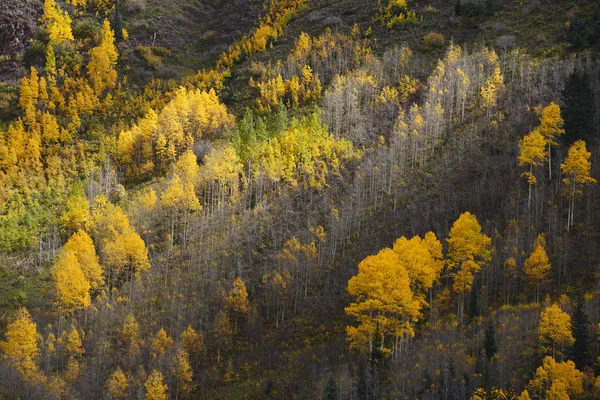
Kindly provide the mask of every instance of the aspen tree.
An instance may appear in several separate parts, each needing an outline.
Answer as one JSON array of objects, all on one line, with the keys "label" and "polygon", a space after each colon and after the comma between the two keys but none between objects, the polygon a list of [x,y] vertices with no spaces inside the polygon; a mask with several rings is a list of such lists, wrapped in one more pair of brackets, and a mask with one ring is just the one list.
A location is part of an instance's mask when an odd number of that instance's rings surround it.
[{"label": "aspen tree", "polygon": [[[572,361],[558,362],[550,356],[545,356],[542,366],[538,367],[535,375],[529,383],[528,387],[534,398],[547,399],[565,399],[576,398],[583,393],[583,382],[584,374],[576,369],[575,365]],[[525,398],[529,398],[529,392]]]},{"label": "aspen tree", "polygon": [[474,279],[474,274],[480,271],[484,262],[490,260],[491,256],[489,247],[491,243],[491,238],[481,232],[481,228],[475,216],[467,211],[459,216],[453,225],[450,231],[447,239],[448,249],[448,266],[451,271],[455,271],[453,288],[459,295],[459,300],[457,316],[461,321],[464,313],[464,293],[471,290]]},{"label": "aspen tree", "polygon": [[94,92],[98,97],[104,90],[114,88],[116,84],[117,73],[115,69],[118,55],[115,45],[115,41],[114,34],[107,19],[105,19],[102,26],[101,35],[101,41],[100,45],[90,50],[91,59],[87,67],[88,73]]},{"label": "aspen tree", "polygon": [[63,250],[57,258],[51,270],[51,276],[56,288],[56,306],[62,312],[69,315],[80,309],[86,309],[91,303],[89,291],[91,286],[85,277],[80,264],[75,254],[71,251]]},{"label": "aspen tree", "polygon": [[74,40],[71,29],[71,19],[69,15],[65,10],[64,13],[58,5],[57,5],[55,0],[45,0],[44,5],[44,12],[40,21],[44,24],[44,30],[49,36],[50,41],[58,43],[68,40]]},{"label": "aspen tree", "polygon": [[78,261],[85,277],[89,282],[92,290],[95,291],[99,289],[104,283],[103,270],[99,263],[99,261],[94,244],[90,236],[83,230],[78,230],[67,242],[64,247],[65,251],[69,251],[74,254]]},{"label": "aspen tree", "polygon": [[536,129],[519,141],[519,153],[518,160],[520,166],[528,166],[530,170],[521,174],[527,179],[529,186],[528,208],[531,207],[532,186],[536,184],[537,180],[533,172],[533,168],[542,164],[546,159],[547,154],[545,151],[545,147],[547,142],[543,135],[538,131],[540,130]]},{"label": "aspen tree", "polygon": [[180,391],[184,393],[189,393],[192,389],[192,384],[193,372],[190,366],[189,361],[189,356],[187,352],[182,349],[178,349],[175,353],[174,358],[172,365],[172,372],[176,380],[175,397],[177,399]]},{"label": "aspen tree", "polygon": [[6,342],[0,341],[0,350],[2,357],[15,367],[24,378],[28,379],[32,379],[36,381],[41,378],[37,362],[39,355],[39,350],[37,342],[38,338],[37,325],[32,321],[29,313],[26,308],[21,307],[16,313],[13,321],[8,324],[6,335]]},{"label": "aspen tree", "polygon": [[566,132],[563,128],[564,122],[561,116],[561,111],[559,106],[553,102],[552,102],[543,109],[539,127],[538,128],[540,132],[545,138],[548,145],[548,156],[549,178],[552,179],[551,154],[551,148],[558,146],[557,138]]},{"label": "aspen tree", "polygon": [[167,392],[169,387],[164,382],[164,378],[161,372],[155,369],[154,369],[147,379],[144,385],[146,392],[145,396],[145,400],[167,400],[168,398]]},{"label": "aspen tree", "polygon": [[568,313],[564,312],[558,305],[554,304],[541,311],[541,317],[538,332],[540,340],[545,343],[551,343],[552,347],[552,358],[554,359],[556,355],[556,349],[557,345],[562,347],[565,345],[571,345],[574,341],[571,328],[571,319]]},{"label": "aspen tree", "polygon": [[530,255],[525,261],[524,266],[524,271],[528,279],[536,285],[535,303],[539,303],[539,287],[546,277],[551,267],[549,261],[546,251],[546,242],[544,234],[539,234],[535,241],[533,250]]},{"label": "aspen tree", "polygon": [[591,163],[590,160],[591,153],[587,151],[585,141],[579,139],[570,146],[566,160],[561,166],[561,171],[564,176],[563,181],[568,189],[568,195],[570,199],[569,205],[567,231],[573,225],[574,217],[574,209],[575,197],[581,194],[581,186],[588,184],[593,184],[598,182],[590,176]]},{"label": "aspen tree", "polygon": [[107,394],[111,400],[119,400],[127,398],[127,391],[129,384],[127,378],[121,369],[118,366],[112,373],[106,384]]}]

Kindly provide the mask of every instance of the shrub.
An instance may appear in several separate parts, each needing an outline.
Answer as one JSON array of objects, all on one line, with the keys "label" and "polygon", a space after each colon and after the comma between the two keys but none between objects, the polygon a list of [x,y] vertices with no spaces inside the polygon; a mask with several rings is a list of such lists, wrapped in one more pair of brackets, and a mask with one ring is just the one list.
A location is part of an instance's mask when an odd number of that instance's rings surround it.
[{"label": "shrub", "polygon": [[73,31],[73,35],[76,39],[81,40],[88,39],[92,41],[98,41],[101,26],[97,20],[93,18],[85,18],[78,21],[74,24]]},{"label": "shrub", "polygon": [[434,32],[429,32],[424,38],[424,44],[426,49],[436,48],[441,47],[444,45],[444,37],[442,34]]},{"label": "shrub", "polygon": [[30,43],[25,49],[23,57],[23,61],[26,68],[28,69],[32,66],[41,66],[45,64],[46,50],[46,46],[40,40],[32,39]]}]

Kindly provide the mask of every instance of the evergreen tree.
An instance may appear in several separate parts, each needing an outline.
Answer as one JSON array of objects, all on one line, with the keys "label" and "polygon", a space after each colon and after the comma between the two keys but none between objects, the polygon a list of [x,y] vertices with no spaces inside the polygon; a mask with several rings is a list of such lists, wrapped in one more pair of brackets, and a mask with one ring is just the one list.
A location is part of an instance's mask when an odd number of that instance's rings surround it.
[{"label": "evergreen tree", "polygon": [[336,381],[334,376],[330,375],[328,379],[323,397],[323,400],[338,400],[339,398],[338,390]]},{"label": "evergreen tree", "polygon": [[455,7],[455,14],[456,16],[460,16],[461,14],[461,0],[457,0]]},{"label": "evergreen tree", "polygon": [[490,317],[486,326],[484,337],[484,348],[486,357],[489,361],[498,350],[495,337],[495,333],[494,318]]},{"label": "evergreen tree", "polygon": [[574,71],[569,77],[562,92],[561,97],[563,103],[562,114],[564,121],[565,134],[562,139],[568,144],[575,142],[576,140],[583,139],[589,143],[597,139],[597,128],[594,123],[596,111],[594,93],[591,87],[589,77],[586,72]]},{"label": "evergreen tree", "polygon": [[568,352],[569,359],[571,359],[575,364],[578,370],[583,371],[585,367],[591,367],[593,363],[592,357],[590,351],[591,345],[590,324],[585,309],[585,302],[580,298],[572,315],[572,335],[575,340]]},{"label": "evergreen tree", "polygon": [[112,22],[112,28],[114,32],[116,42],[119,43],[123,41],[123,29],[122,16],[119,10],[118,6],[116,6],[115,9]]},{"label": "evergreen tree", "polygon": [[358,400],[368,400],[369,398],[368,373],[367,372],[366,364],[363,360],[359,365],[358,371],[358,375],[357,394]]},{"label": "evergreen tree", "polygon": [[476,321],[476,320],[480,315],[480,309],[478,301],[477,293],[477,289],[478,288],[474,287],[470,294],[469,305],[467,313],[467,320],[469,324],[470,324]]},{"label": "evergreen tree", "polygon": [[485,3],[485,10],[486,14],[490,15],[494,15],[496,10],[495,3],[495,1],[493,0],[486,0]]}]

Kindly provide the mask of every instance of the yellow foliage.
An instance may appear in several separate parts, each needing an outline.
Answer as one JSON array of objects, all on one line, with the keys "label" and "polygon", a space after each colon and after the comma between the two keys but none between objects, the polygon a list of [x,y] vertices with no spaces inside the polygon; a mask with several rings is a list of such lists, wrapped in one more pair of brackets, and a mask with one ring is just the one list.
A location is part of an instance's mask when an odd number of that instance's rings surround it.
[{"label": "yellow foliage", "polygon": [[169,183],[168,187],[161,195],[161,201],[164,206],[175,210],[190,211],[198,211],[202,208],[196,195],[193,184],[189,182],[183,183],[177,174],[174,174]]},{"label": "yellow foliage", "polygon": [[125,399],[127,396],[127,390],[129,386],[127,378],[121,369],[118,366],[113,372],[108,380],[106,384],[107,390],[107,394],[109,398],[114,400]]},{"label": "yellow foliage", "polygon": [[17,312],[13,321],[8,324],[6,335],[6,342],[0,342],[1,356],[14,366],[25,379],[35,379],[39,377],[39,369],[36,362],[39,356],[39,351],[37,343],[38,336],[36,324],[31,319],[29,312],[23,306]]},{"label": "yellow foliage", "polygon": [[90,209],[88,199],[81,193],[77,193],[70,196],[67,200],[65,209],[61,215],[60,220],[61,226],[73,230],[77,230],[85,226],[90,219]]},{"label": "yellow foliage", "polygon": [[442,245],[433,232],[427,232],[425,239],[415,236],[409,240],[403,236],[396,241],[393,247],[393,251],[398,255],[399,262],[408,272],[411,282],[411,286],[414,292],[418,290],[427,291],[432,287],[434,282],[438,279],[444,264],[442,260]]},{"label": "yellow foliage", "polygon": [[[538,368],[534,377],[529,383],[529,387],[531,391],[539,396],[533,398],[543,398],[555,400],[561,399],[569,399],[583,393],[583,373],[577,370],[573,361],[560,362],[556,362],[554,358],[547,356],[543,359],[543,364]],[[528,393],[526,398],[530,398]]]},{"label": "yellow foliage", "polygon": [[115,69],[118,55],[115,45],[115,39],[114,34],[110,27],[110,23],[105,18],[101,32],[101,41],[100,45],[91,49],[90,52],[91,59],[87,67],[89,77],[95,94],[100,95],[104,90],[114,88],[116,84],[117,73]]},{"label": "yellow foliage", "polygon": [[545,138],[548,144],[553,146],[557,146],[556,138],[565,133],[563,126],[564,122],[561,116],[561,111],[559,106],[553,102],[552,102],[543,109],[539,127],[539,131]]},{"label": "yellow foliage", "polygon": [[89,291],[90,289],[90,284],[86,279],[76,255],[71,251],[63,250],[57,258],[51,270],[51,276],[56,288],[57,294],[57,305],[60,310],[71,315],[74,311],[87,308],[91,303]]},{"label": "yellow foliage", "polygon": [[146,391],[145,400],[167,400],[168,398],[167,392],[168,388],[164,382],[163,384],[164,379],[161,372],[155,369],[152,372],[147,379],[144,386]]},{"label": "yellow foliage", "polygon": [[66,350],[68,355],[73,358],[80,358],[84,355],[85,350],[82,343],[81,337],[79,332],[76,328],[72,326],[71,331],[68,335],[67,338]]},{"label": "yellow foliage", "polygon": [[203,353],[204,349],[204,335],[195,331],[190,324],[182,333],[181,336],[181,344],[187,353],[193,356],[193,357],[197,357]]},{"label": "yellow foliage", "polygon": [[44,25],[44,30],[49,36],[50,41],[58,43],[67,40],[74,40],[71,29],[71,19],[69,15],[66,11],[63,12],[57,4],[55,0],[45,0],[44,5],[44,12],[41,20]]},{"label": "yellow foliage", "polygon": [[151,343],[152,357],[155,358],[169,349],[174,343],[172,337],[168,336],[165,330],[162,327],[157,333],[153,339]]},{"label": "yellow foliage", "polygon": [[561,166],[561,170],[564,176],[563,181],[566,185],[576,187],[576,185],[583,185],[592,183],[596,183],[596,180],[590,176],[590,172],[591,164],[590,159],[591,153],[587,151],[585,141],[579,139],[570,146],[566,160]]},{"label": "yellow foliage", "polygon": [[459,216],[453,225],[447,238],[448,248],[448,265],[451,270],[457,269],[453,288],[458,293],[471,290],[472,285],[475,273],[479,272],[484,262],[489,260],[491,256],[489,248],[491,242],[491,238],[481,232],[481,228],[475,216],[467,211]]},{"label": "yellow foliage", "polygon": [[73,253],[76,257],[81,267],[83,273],[85,277],[89,282],[92,290],[97,290],[104,284],[103,271],[102,267],[100,265],[94,244],[90,236],[84,230],[79,230],[73,235],[65,245],[64,249]]},{"label": "yellow foliage", "polygon": [[383,249],[377,255],[369,256],[358,265],[358,274],[349,280],[347,290],[357,300],[345,308],[346,313],[356,319],[359,323],[358,328],[351,326],[347,327],[348,338],[351,343],[351,348],[356,348],[362,351],[370,351],[372,346],[374,333],[377,325],[385,333],[398,337],[407,333],[412,335],[412,330],[409,321],[414,320],[418,317],[420,305],[411,292],[409,274],[401,263],[397,254],[390,249]]},{"label": "yellow foliage", "polygon": [[175,352],[172,369],[173,376],[175,377],[177,381],[178,389],[184,393],[189,393],[192,389],[192,381],[193,373],[191,367],[189,363],[189,356],[187,352],[181,349],[179,349]]},{"label": "yellow foliage", "polygon": [[248,299],[248,295],[245,284],[241,278],[237,277],[233,283],[233,287],[229,293],[229,295],[226,299],[229,306],[235,311],[244,314],[248,313],[250,307]]},{"label": "yellow foliage", "polygon": [[545,238],[543,234],[539,234],[535,242],[533,251],[525,261],[524,266],[524,271],[528,279],[529,279],[533,282],[541,282],[546,276],[551,267],[549,261],[545,248],[546,244]]},{"label": "yellow foliage", "polygon": [[556,344],[560,346],[573,344],[574,340],[571,330],[571,317],[557,305],[553,304],[541,312],[540,326],[539,326],[538,332],[541,342],[551,343],[555,348]]}]

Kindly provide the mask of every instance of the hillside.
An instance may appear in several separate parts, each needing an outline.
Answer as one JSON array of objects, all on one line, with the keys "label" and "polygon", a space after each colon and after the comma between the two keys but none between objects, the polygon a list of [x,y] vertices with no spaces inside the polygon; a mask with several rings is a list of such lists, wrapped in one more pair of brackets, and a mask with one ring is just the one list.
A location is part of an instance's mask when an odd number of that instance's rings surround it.
[{"label": "hillside", "polygon": [[0,398],[45,399],[589,399],[599,397],[600,269],[600,155],[600,10],[595,1],[432,1],[224,0],[219,2],[135,0],[9,0],[0,17]]}]

